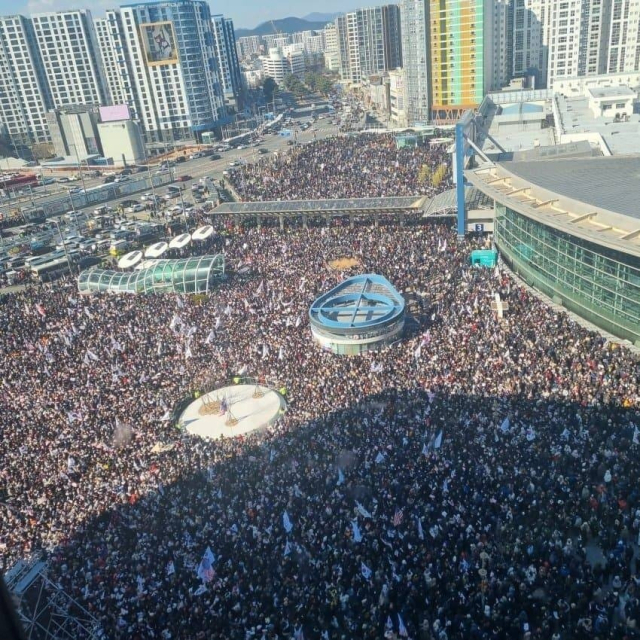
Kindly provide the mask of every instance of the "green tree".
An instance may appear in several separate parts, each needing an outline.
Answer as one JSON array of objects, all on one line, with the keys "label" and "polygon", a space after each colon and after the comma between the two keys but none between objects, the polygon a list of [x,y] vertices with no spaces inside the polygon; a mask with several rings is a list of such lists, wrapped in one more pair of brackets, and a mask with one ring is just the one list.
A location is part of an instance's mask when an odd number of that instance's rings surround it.
[{"label": "green tree", "polygon": [[424,164],[420,169],[418,175],[418,181],[423,184],[430,182],[432,175],[431,169],[428,164]]},{"label": "green tree", "polygon": [[263,82],[262,88],[266,103],[272,102],[274,97],[275,92],[278,90],[278,86],[275,80],[271,77],[267,76]]}]

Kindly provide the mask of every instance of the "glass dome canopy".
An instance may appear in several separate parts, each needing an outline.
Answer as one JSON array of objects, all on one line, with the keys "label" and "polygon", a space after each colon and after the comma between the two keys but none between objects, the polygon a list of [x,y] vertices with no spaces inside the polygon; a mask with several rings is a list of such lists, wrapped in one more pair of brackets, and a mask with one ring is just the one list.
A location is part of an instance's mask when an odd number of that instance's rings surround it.
[{"label": "glass dome canopy", "polygon": [[121,271],[98,269],[83,270],[78,277],[78,288],[81,293],[104,292],[143,294],[154,293],[208,293],[214,280],[225,275],[225,255],[218,254],[171,260],[158,260],[157,263],[147,268],[133,271]]}]

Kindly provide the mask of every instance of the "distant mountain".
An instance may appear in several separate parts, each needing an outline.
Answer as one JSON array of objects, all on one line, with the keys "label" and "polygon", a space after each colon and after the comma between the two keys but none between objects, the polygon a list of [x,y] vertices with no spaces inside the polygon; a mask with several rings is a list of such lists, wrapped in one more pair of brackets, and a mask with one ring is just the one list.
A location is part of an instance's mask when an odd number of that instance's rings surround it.
[{"label": "distant mountain", "polygon": [[334,21],[337,16],[343,15],[343,12],[327,13],[314,12],[307,15],[303,16],[302,20],[306,20],[312,22],[324,22],[326,23]]},{"label": "distant mountain", "polygon": [[323,20],[315,22],[295,17],[287,17],[287,18],[264,22],[254,29],[236,29],[235,34],[237,38],[256,35],[261,36],[273,34],[277,31],[286,34],[308,30],[321,30],[328,22]]}]

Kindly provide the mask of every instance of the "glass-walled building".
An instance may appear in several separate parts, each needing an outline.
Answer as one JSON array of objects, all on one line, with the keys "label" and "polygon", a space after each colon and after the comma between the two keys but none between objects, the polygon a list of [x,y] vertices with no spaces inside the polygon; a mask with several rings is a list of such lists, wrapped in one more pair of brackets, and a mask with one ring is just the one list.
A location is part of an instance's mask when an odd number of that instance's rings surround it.
[{"label": "glass-walled building", "polygon": [[465,172],[465,178],[494,201],[494,241],[503,261],[525,281],[571,311],[613,335],[640,345],[640,212],[636,209],[640,196],[640,185],[636,177],[640,171],[640,156],[613,156],[507,162],[482,166]]},{"label": "glass-walled building", "polygon": [[216,281],[224,276],[225,260],[222,254],[172,260],[159,260],[146,268],[134,270],[121,271],[97,269],[89,269],[80,273],[78,279],[78,288],[81,293],[106,292],[139,294],[160,293],[180,293],[184,294],[201,293],[208,293]]},{"label": "glass-walled building", "polygon": [[496,203],[495,210],[496,216],[494,230],[496,243],[505,262],[527,282],[552,298],[560,298],[564,305],[582,317],[614,334],[634,341],[640,339],[640,258],[627,255],[595,244],[552,228],[525,216],[503,205]]}]

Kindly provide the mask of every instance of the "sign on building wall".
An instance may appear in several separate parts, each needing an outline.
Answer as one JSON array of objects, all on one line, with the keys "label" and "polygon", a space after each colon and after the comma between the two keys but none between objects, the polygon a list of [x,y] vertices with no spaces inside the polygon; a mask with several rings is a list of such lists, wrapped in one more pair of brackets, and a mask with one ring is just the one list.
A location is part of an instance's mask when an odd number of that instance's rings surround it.
[{"label": "sign on building wall", "polygon": [[140,31],[146,58],[148,66],[157,66],[178,63],[178,55],[174,30],[171,22],[165,21],[166,22],[146,23],[140,25]]}]

